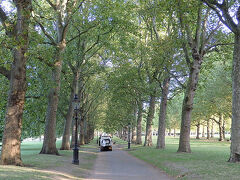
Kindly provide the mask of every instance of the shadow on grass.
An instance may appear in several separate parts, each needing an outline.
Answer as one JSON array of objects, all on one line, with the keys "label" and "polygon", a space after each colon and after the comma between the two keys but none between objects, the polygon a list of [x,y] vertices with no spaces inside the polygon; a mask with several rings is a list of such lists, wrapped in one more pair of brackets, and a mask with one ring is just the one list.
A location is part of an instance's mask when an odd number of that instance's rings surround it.
[{"label": "shadow on grass", "polygon": [[27,142],[22,144],[21,150],[23,162],[25,166],[24,167],[8,166],[0,166],[0,179],[9,180],[16,179],[20,180],[41,179],[79,179],[89,176],[90,171],[93,167],[98,152],[97,145],[92,144],[82,146],[79,150],[79,160],[80,164],[76,165],[72,164],[73,150],[66,151],[64,150],[59,150],[60,156],[44,154],[39,154],[42,144],[41,142],[33,142],[31,143]]}]

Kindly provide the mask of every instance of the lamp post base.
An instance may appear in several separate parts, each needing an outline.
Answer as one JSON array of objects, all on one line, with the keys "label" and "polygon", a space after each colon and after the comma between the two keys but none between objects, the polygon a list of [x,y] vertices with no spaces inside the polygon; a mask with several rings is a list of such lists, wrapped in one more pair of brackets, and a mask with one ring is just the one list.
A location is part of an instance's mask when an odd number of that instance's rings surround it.
[{"label": "lamp post base", "polygon": [[130,149],[130,142],[128,142],[128,149]]},{"label": "lamp post base", "polygon": [[72,164],[79,165],[79,151],[78,147],[74,147],[73,150],[73,159]]},{"label": "lamp post base", "polygon": [[74,160],[73,159],[72,164],[79,165],[79,160]]}]

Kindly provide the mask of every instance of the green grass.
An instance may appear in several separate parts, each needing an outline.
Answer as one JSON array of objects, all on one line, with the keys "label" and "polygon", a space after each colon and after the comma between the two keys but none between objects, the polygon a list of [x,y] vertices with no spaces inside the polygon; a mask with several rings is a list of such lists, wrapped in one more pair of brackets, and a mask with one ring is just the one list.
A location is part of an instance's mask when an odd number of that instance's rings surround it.
[{"label": "green grass", "polygon": [[[129,153],[163,170],[172,176],[177,177],[180,179],[205,179],[218,180],[235,179],[239,179],[240,164],[236,163],[228,163],[227,161],[229,157],[230,149],[230,142],[219,142],[216,140],[201,140],[191,139],[191,147],[192,153],[176,153],[178,148],[178,138],[166,137],[166,150],[160,150],[155,148],[155,144],[153,147],[147,147],[132,145],[132,151],[129,151]],[[153,140],[156,145],[156,137],[154,137]]]},{"label": "green grass", "polygon": [[[39,154],[42,146],[42,142],[23,142],[21,147],[22,159],[25,166],[24,167],[8,166],[0,166],[0,179],[8,180],[17,179],[29,180],[32,179],[58,179],[62,178],[69,179],[80,179],[88,176],[89,172],[93,167],[95,160],[97,156],[97,147],[94,140],[89,145],[85,145],[81,147],[79,153],[79,157],[80,165],[72,165],[72,154],[73,154],[72,150],[68,151],[59,151],[60,156]],[[60,148],[61,141],[57,141],[57,147]]]}]

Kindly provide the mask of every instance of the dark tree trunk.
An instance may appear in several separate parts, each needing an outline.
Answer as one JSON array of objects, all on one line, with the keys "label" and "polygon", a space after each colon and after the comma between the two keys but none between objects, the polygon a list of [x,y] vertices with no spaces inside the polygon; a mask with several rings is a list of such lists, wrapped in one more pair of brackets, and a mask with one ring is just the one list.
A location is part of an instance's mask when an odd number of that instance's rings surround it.
[{"label": "dark tree trunk", "polygon": [[56,62],[54,65],[54,69],[52,73],[52,80],[55,84],[50,90],[48,97],[48,105],[46,119],[45,126],[44,139],[42,148],[40,154],[54,154],[59,155],[58,151],[56,147],[56,117],[59,99],[60,85],[61,81],[62,61],[62,54],[64,49],[62,49],[56,48]]},{"label": "dark tree trunk", "polygon": [[85,135],[84,131],[85,127],[84,129],[84,124],[85,118],[83,117],[81,117],[80,124],[80,145],[84,145],[85,143],[85,138],[84,133]]},{"label": "dark tree trunk", "polygon": [[223,118],[223,124],[222,128],[223,138],[225,141],[225,120]]},{"label": "dark tree trunk", "polygon": [[211,138],[214,138],[214,121],[212,121],[211,132]]},{"label": "dark tree trunk", "polygon": [[122,138],[122,128],[118,131],[118,135],[121,140]]},{"label": "dark tree trunk", "polygon": [[[191,152],[190,143],[190,138],[191,120],[191,116],[193,108],[193,101],[198,82],[200,69],[201,69],[202,59],[198,53],[193,53],[193,58],[194,60],[192,64],[191,63],[190,73],[189,77],[188,82],[184,96],[182,108],[182,115],[181,126],[179,142],[178,152],[185,152],[189,153]],[[194,52],[197,51],[193,49],[192,51]]]},{"label": "dark tree trunk", "polygon": [[10,84],[10,88],[8,96],[8,101],[6,109],[5,122],[2,143],[1,157],[0,164],[5,165],[15,165],[22,166],[21,153],[20,147],[21,145],[21,139],[22,119],[24,107],[26,90],[27,89],[26,82],[26,66],[27,56],[25,55],[27,51],[29,38],[28,37],[29,21],[31,9],[31,1],[29,0],[18,1],[14,1],[16,5],[17,9],[17,18],[16,25],[14,28],[15,31],[14,36],[19,45],[19,47],[13,49],[12,54],[13,52],[13,61],[11,69]]},{"label": "dark tree trunk", "polygon": [[[71,135],[71,143],[70,148],[73,148],[74,147],[75,139],[75,132],[74,134],[76,127],[75,119],[72,119],[72,123],[71,130],[72,130]],[[78,129],[79,129],[79,128],[78,127]]]},{"label": "dark tree trunk", "polygon": [[221,114],[219,117],[219,124],[218,122],[219,128],[219,141],[224,141],[223,130],[223,117]]},{"label": "dark tree trunk", "polygon": [[73,110],[72,103],[76,90],[77,83],[78,79],[78,73],[74,73],[73,81],[72,84],[72,88],[69,102],[69,106],[64,127],[64,129],[62,143],[60,150],[70,150],[70,134],[71,126],[73,118]]},{"label": "dark tree trunk", "polygon": [[168,131],[168,135],[171,136],[171,129],[169,127]]},{"label": "dark tree trunk", "polygon": [[238,35],[236,32],[235,36],[235,40],[233,58],[232,78],[233,79],[232,83],[232,115],[231,134],[231,151],[229,161],[232,162],[239,162],[240,160],[240,113],[240,104],[239,106],[240,98],[240,30],[238,30]]},{"label": "dark tree trunk", "polygon": [[85,144],[88,144],[89,142],[89,124],[87,118],[85,118],[84,125],[84,138]]},{"label": "dark tree trunk", "polygon": [[149,110],[147,118],[146,127],[146,132],[144,146],[150,146],[154,145],[152,143],[152,124],[154,116],[155,110],[155,101],[156,97],[155,96],[155,91],[150,97],[150,101]]},{"label": "dark tree trunk", "polygon": [[207,123],[207,138],[209,141],[210,137],[210,120],[208,120]]},{"label": "dark tree trunk", "polygon": [[200,123],[199,123],[195,126],[197,126],[197,132],[196,139],[200,139],[199,135],[200,133]]},{"label": "dark tree trunk", "polygon": [[138,103],[138,110],[137,125],[137,137],[136,144],[142,144],[142,124],[141,126],[142,120],[143,105],[143,102],[140,100]]},{"label": "dark tree trunk", "polygon": [[170,78],[166,77],[168,78],[164,79],[162,91],[161,103],[160,106],[159,116],[158,133],[157,144],[156,148],[159,149],[164,149],[165,147],[165,139],[166,123],[166,119],[167,105],[167,101],[169,89],[169,84]]},{"label": "dark tree trunk", "polygon": [[124,140],[127,141],[128,141],[128,127],[127,125],[124,129]]},{"label": "dark tree trunk", "polygon": [[202,133],[202,137],[205,137],[205,126],[203,125]]},{"label": "dark tree trunk", "polygon": [[182,109],[181,127],[180,134],[179,145],[178,152],[185,152],[189,153],[191,152],[190,143],[190,137],[191,119],[191,115],[193,107],[193,103],[195,92],[196,91],[199,77],[199,73],[201,68],[202,59],[200,55],[198,53],[194,53],[196,50],[193,49],[193,58],[194,60],[192,64],[191,65],[189,78],[186,89],[183,102]]}]

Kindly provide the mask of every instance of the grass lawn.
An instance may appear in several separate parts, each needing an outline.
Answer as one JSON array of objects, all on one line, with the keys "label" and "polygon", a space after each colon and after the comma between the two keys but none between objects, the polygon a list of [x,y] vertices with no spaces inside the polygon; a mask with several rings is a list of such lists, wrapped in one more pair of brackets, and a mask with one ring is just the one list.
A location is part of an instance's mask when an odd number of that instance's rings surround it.
[{"label": "grass lawn", "polygon": [[[19,180],[24,179],[22,180],[43,179],[80,179],[87,176],[92,168],[96,159],[97,147],[94,141],[88,145],[81,146],[79,153],[79,157],[80,165],[72,165],[72,157],[73,151],[61,151],[59,150],[60,156],[50,155],[45,155],[39,154],[40,150],[42,146],[42,142],[23,142],[21,147],[22,157],[23,162],[26,167],[6,166],[0,166],[0,179],[9,180],[15,179]],[[61,141],[57,141],[57,147],[59,148]]]},{"label": "grass lawn", "polygon": [[229,157],[230,149],[230,142],[219,142],[216,140],[201,140],[191,139],[191,147],[192,153],[176,153],[178,146],[179,138],[167,137],[166,140],[166,149],[162,150],[156,149],[156,135],[153,138],[154,143],[154,147],[147,147],[132,145],[132,149],[129,153],[155,166],[160,168],[166,172],[170,175],[176,177],[180,179],[206,179],[217,180],[240,179],[239,175],[240,169],[240,163],[228,163],[227,161]]}]

